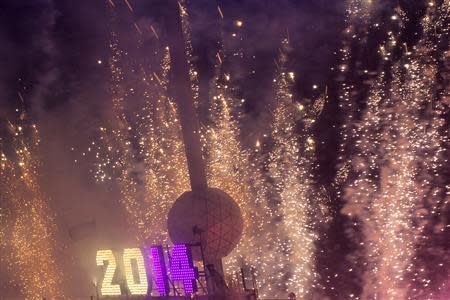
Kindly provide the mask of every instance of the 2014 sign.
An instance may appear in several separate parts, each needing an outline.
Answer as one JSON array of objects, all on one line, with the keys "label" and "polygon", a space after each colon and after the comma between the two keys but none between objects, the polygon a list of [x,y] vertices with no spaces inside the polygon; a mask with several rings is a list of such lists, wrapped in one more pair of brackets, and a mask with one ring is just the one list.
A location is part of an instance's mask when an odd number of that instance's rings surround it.
[{"label": "2014 sign", "polygon": [[[153,247],[143,249],[135,248],[130,248],[124,249],[122,258],[126,282],[131,295],[148,295],[151,291],[152,277],[156,285],[156,289],[160,296],[167,296],[169,293],[169,279],[163,252],[162,246],[151,246]],[[196,279],[198,278],[198,270],[194,266],[190,246],[186,244],[177,244],[173,247],[169,262],[170,275],[173,282],[182,282],[186,294],[191,294],[197,291]],[[100,291],[103,296],[110,296],[121,295],[121,289],[119,284],[113,284],[113,279],[117,269],[117,262],[112,250],[98,250],[96,257],[97,266],[103,266],[105,269]],[[133,272],[132,262],[135,262],[137,272]]]}]

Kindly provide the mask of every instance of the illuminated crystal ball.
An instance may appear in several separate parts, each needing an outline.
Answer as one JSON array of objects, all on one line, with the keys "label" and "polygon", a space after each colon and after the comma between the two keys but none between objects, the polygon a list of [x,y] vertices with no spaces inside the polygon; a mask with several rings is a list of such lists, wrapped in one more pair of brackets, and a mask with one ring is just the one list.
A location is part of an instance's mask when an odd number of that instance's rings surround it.
[{"label": "illuminated crystal ball", "polygon": [[[168,219],[168,229],[170,237],[173,243],[198,243],[201,238],[205,259],[209,262],[227,256],[234,248],[238,243],[241,237],[243,229],[243,219],[239,208],[235,201],[226,193],[216,188],[208,188],[199,192],[189,191],[182,194],[176,201],[169,212]],[[198,260],[200,259],[199,251],[195,251],[195,246],[193,249],[194,258]]]}]

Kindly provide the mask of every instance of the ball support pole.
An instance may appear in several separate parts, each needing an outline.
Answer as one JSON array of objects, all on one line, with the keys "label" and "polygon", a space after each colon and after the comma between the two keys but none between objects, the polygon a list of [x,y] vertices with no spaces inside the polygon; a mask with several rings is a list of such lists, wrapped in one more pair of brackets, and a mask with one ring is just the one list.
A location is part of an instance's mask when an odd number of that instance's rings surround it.
[{"label": "ball support pole", "polygon": [[[205,191],[208,187],[204,160],[202,154],[199,131],[199,123],[196,108],[195,110],[193,95],[189,73],[189,67],[187,62],[182,29],[181,18],[179,11],[179,4],[177,0],[167,0],[166,4],[167,12],[167,37],[171,60],[171,76],[173,92],[175,100],[178,105],[179,116],[182,129],[182,134],[184,143],[188,166],[190,182],[192,191],[197,192]],[[206,261],[207,265],[213,264],[215,268],[223,277],[223,268],[221,258],[214,261]],[[214,294],[214,284],[208,270],[206,274],[208,292]]]},{"label": "ball support pole", "polygon": [[189,67],[186,58],[185,48],[178,2],[175,0],[167,0],[168,9],[168,17],[167,36],[171,60],[171,74],[172,86],[175,100],[178,105],[179,116],[182,129],[182,134],[184,143],[188,166],[191,187],[193,191],[201,191],[207,189],[207,181],[204,161],[202,155],[199,131],[199,123],[196,108],[195,110],[193,95],[189,73]]}]

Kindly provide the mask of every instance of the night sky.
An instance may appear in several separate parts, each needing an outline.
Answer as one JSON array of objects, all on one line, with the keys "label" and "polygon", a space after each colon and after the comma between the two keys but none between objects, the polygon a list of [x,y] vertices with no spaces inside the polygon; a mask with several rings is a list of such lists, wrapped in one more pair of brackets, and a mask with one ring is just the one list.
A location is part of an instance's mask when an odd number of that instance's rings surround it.
[{"label": "night sky", "polygon": [[[353,24],[356,34],[365,38],[352,40],[345,34],[347,1],[315,0],[187,0],[193,51],[192,61],[198,72],[200,91],[199,121],[206,126],[210,121],[206,105],[208,101],[220,44],[226,45],[229,53],[222,67],[233,76],[231,82],[237,99],[245,99],[239,126],[239,138],[244,148],[252,148],[256,140],[270,131],[274,95],[273,86],[282,39],[288,36],[291,48],[285,68],[296,75],[292,90],[294,102],[309,105],[326,92],[327,101],[311,132],[316,140],[317,167],[311,171],[316,185],[325,187],[328,199],[327,206],[331,215],[330,221],[319,229],[320,237],[316,242],[316,263],[320,286],[326,286],[321,295],[304,299],[352,299],[349,295],[362,295],[367,278],[363,273],[372,267],[363,260],[362,229],[350,226],[356,220],[340,212],[347,201],[338,193],[346,188],[335,186],[336,175],[342,165],[340,154],[341,130],[349,117],[348,112],[342,109],[342,85],[347,82],[353,86],[351,100],[354,106],[354,124],[362,124],[370,93],[380,73],[403,63],[403,48],[412,49],[423,39],[421,21],[427,11],[429,0],[374,1],[369,23],[380,25],[366,27],[362,22]],[[98,184],[91,173],[96,160],[93,155],[83,155],[98,136],[98,128],[105,125],[111,113],[111,31],[116,32],[120,44],[130,61],[153,66],[161,61],[161,49],[167,44],[165,0],[129,0],[133,9],[131,13],[123,0],[113,0],[115,8],[111,8],[107,0],[0,0],[0,152],[13,153],[14,143],[7,124],[37,124],[42,139],[39,152],[41,189],[48,197],[49,206],[54,212],[59,246],[56,255],[69,279],[64,286],[76,296],[90,295],[91,287],[88,280],[89,258],[79,254],[83,247],[101,247],[112,244],[119,248],[132,242],[127,233],[126,215],[120,204],[119,188],[113,182]],[[417,256],[424,260],[428,257],[431,264],[425,266],[433,282],[428,292],[444,284],[450,290],[450,230],[438,234],[428,227],[428,246],[435,249],[436,262],[445,264],[444,270],[433,273],[433,259],[424,245]],[[448,47],[448,29],[437,43],[433,54],[439,60],[434,98],[444,103],[441,117],[445,120],[449,113],[448,88],[448,66],[442,58]],[[73,242],[67,233],[73,226],[96,221],[98,237],[96,246]],[[14,272],[5,268],[0,259],[0,299],[15,299],[20,283],[13,283]],[[439,184],[447,188],[447,197],[443,191],[440,217],[430,217],[430,222],[449,227],[450,213],[448,202],[449,172],[444,162]],[[378,47],[389,38],[389,32],[398,32],[396,46],[392,49],[389,63],[384,63]],[[449,143],[448,120],[440,125],[444,161],[448,163]],[[345,44],[351,52],[345,75],[341,72],[342,50]],[[407,299],[445,299],[412,292]],[[404,21],[402,29],[390,18],[400,10]],[[135,95],[127,111],[129,116],[142,100]],[[350,160],[358,152],[347,144],[343,154]],[[9,210],[4,193],[0,190],[0,207]],[[300,136],[305,125],[298,121],[294,130]],[[270,152],[275,143],[269,139],[263,151]],[[243,54],[241,59],[234,58],[232,53],[241,49]],[[158,38],[148,30],[150,24],[157,31]],[[444,19],[448,26],[448,2]],[[436,0],[434,5],[444,5],[445,1]],[[235,25],[238,19],[243,22],[242,28]],[[219,18],[218,5],[225,18]],[[355,142],[358,137],[351,137],[349,143]],[[144,31],[141,35],[134,24]],[[376,299],[366,295],[361,299]],[[27,117],[20,117],[22,111]]]}]

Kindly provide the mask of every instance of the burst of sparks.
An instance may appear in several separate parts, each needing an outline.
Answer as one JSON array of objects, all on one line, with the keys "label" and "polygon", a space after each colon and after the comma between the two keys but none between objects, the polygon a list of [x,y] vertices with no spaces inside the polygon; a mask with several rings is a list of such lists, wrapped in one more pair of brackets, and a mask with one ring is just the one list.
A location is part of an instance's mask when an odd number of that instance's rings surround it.
[{"label": "burst of sparks", "polygon": [[[143,79],[130,87],[122,66],[130,64],[119,47],[118,40],[113,31],[111,46],[112,57],[110,62],[112,75],[113,129],[102,127],[100,131],[101,137],[107,150],[100,148],[97,157],[98,161],[96,173],[96,178],[101,181],[108,179],[116,178],[122,196],[121,201],[128,214],[132,232],[136,234],[139,242],[148,244],[159,243],[169,243],[168,235],[165,224],[169,209],[178,196],[189,189],[187,166],[181,134],[181,129],[175,103],[167,96],[168,74],[170,66],[170,58],[169,49],[165,47],[160,70],[146,72],[142,66]],[[136,115],[137,122],[129,123],[127,116],[127,108],[124,100],[133,95],[135,90],[143,89],[144,106],[141,114]],[[116,177],[110,175],[109,171],[115,171]],[[146,75],[151,72],[151,76]]]},{"label": "burst of sparks", "polygon": [[191,82],[191,87],[193,94],[195,107],[198,108],[199,102],[198,104],[199,91],[198,72],[197,72],[193,62],[193,51],[191,35],[191,30],[189,20],[189,15],[186,8],[185,0],[180,0],[178,3],[180,12],[182,28],[185,44],[185,49],[188,62],[189,66],[189,74]]},{"label": "burst of sparks", "polygon": [[[146,183],[148,196],[146,202],[151,203],[146,217],[152,222],[151,227],[153,231],[166,232],[167,216],[170,208],[174,202],[181,194],[189,189],[189,185],[187,164],[181,132],[181,126],[178,117],[177,108],[173,100],[167,97],[168,73],[170,65],[170,57],[169,50],[166,49],[162,65],[163,69],[162,80],[162,84],[159,88],[154,101],[154,124],[150,126],[149,131],[153,133],[149,138],[154,140],[149,142],[153,143],[153,153],[144,151],[145,161],[147,165],[146,174]],[[166,233],[163,238],[164,242],[169,243],[168,238]],[[153,243],[159,240],[154,239]]]},{"label": "burst of sparks", "polygon": [[[210,85],[209,108],[209,122],[204,131],[203,139],[207,160],[207,166],[208,180],[211,186],[220,188],[229,194],[239,205],[244,221],[244,231],[240,242],[230,255],[224,259],[225,270],[230,279],[240,267],[246,268],[247,272],[252,272],[256,277],[262,290],[270,292],[272,288],[269,283],[274,276],[273,261],[278,259],[278,254],[273,252],[270,234],[270,208],[267,201],[266,182],[263,169],[264,158],[256,153],[261,146],[260,140],[256,142],[256,152],[244,148],[241,142],[240,122],[243,117],[243,107],[245,100],[237,97],[232,80],[232,75],[225,68],[223,64],[229,50],[222,44],[220,49],[216,54],[215,76]],[[233,51],[233,57],[242,57],[242,49],[238,48]],[[237,23],[236,26],[242,26],[242,23]]]},{"label": "burst of sparks", "polygon": [[40,188],[40,162],[36,154],[39,148],[39,134],[36,125],[15,125],[9,123],[12,140],[11,144],[14,149],[0,149],[1,156],[0,179],[0,192],[2,200],[0,211],[0,222],[3,226],[0,230],[0,247],[2,254],[0,259],[13,274],[11,285],[17,285],[24,299],[41,299],[45,297],[49,299],[66,299],[62,287],[62,274],[55,257],[57,246],[55,239],[57,229],[54,222],[55,216],[49,207],[47,200]]},{"label": "burst of sparks", "polygon": [[[445,186],[439,179],[439,173],[448,162],[443,155],[445,145],[448,145],[448,136],[443,135],[441,131],[445,123],[443,117],[444,108],[442,102],[434,95],[437,85],[437,62],[434,54],[437,45],[435,28],[431,29],[430,22],[443,25],[442,18],[448,14],[448,5],[443,5],[438,13],[430,8],[424,18],[424,34],[415,49],[390,67],[388,72],[380,71],[377,81],[373,84],[367,106],[358,124],[353,132],[355,142],[351,165],[351,178],[348,182],[344,197],[348,201],[342,212],[361,221],[364,238],[365,258],[369,269],[365,272],[362,299],[417,299],[435,299],[435,292],[428,289],[431,279],[424,274],[424,268],[417,267],[418,263],[417,250],[419,245],[428,239],[424,233],[431,219],[439,218]],[[388,57],[389,45],[396,46],[394,33],[388,32],[387,45],[382,45],[380,55],[384,58]],[[387,74],[392,74],[392,79],[388,81]],[[449,31],[443,27],[438,31]]]},{"label": "burst of sparks", "polygon": [[236,106],[240,103],[233,95],[233,92],[227,81],[227,74],[223,74],[222,65],[219,61],[216,65],[216,75],[211,85],[210,102],[209,112],[210,112],[211,123],[207,127],[203,139],[206,145],[205,147],[207,154],[207,171],[208,181],[210,186],[219,188],[226,192],[236,201],[240,208],[244,221],[244,232],[240,244],[231,256],[227,258],[228,264],[228,271],[235,270],[240,264],[240,259],[243,255],[247,257],[251,256],[252,243],[251,242],[252,238],[251,234],[248,230],[249,226],[249,218],[248,214],[252,207],[250,203],[252,196],[247,181],[248,172],[247,167],[249,162],[247,153],[242,147],[240,143],[237,117],[232,114],[237,112]]},{"label": "burst of sparks", "polygon": [[[348,151],[347,147],[352,136],[352,127],[356,112],[355,104],[352,97],[356,92],[355,83],[350,79],[352,71],[358,72],[358,70],[350,70],[349,67],[352,57],[352,46],[355,44],[364,43],[367,39],[368,30],[370,25],[367,20],[370,20],[373,5],[372,1],[362,0],[347,0],[347,7],[346,26],[344,33],[343,45],[339,51],[340,61],[338,68],[341,74],[342,82],[340,87],[339,104],[340,109],[345,117],[340,136],[340,155],[338,158],[341,164],[335,180],[335,185],[339,186],[344,183],[347,178],[349,166],[345,156]],[[340,190],[337,190],[338,194],[340,194]]]},{"label": "burst of sparks", "polygon": [[[313,174],[316,166],[315,157],[315,141],[311,130],[323,107],[325,98],[318,99],[313,105],[309,105],[299,112],[294,102],[291,86],[295,77],[293,73],[286,71],[287,56],[290,48],[288,39],[284,39],[278,63],[279,69],[274,81],[275,87],[275,106],[272,129],[273,148],[269,154],[268,169],[275,186],[278,200],[274,209],[274,215],[282,221],[277,225],[279,233],[277,237],[280,253],[285,253],[285,258],[279,262],[285,265],[277,272],[273,272],[279,276],[279,285],[286,284],[286,291],[293,291],[302,298],[306,297],[311,294],[316,282],[318,275],[315,269],[315,248],[314,244],[318,237],[316,226],[320,219],[317,215],[316,205],[323,202],[315,191],[315,186]],[[296,133],[296,123],[301,121],[304,125],[304,131]],[[286,269],[291,276],[286,277]]]}]

